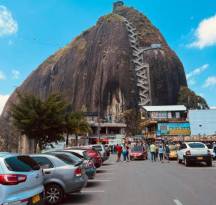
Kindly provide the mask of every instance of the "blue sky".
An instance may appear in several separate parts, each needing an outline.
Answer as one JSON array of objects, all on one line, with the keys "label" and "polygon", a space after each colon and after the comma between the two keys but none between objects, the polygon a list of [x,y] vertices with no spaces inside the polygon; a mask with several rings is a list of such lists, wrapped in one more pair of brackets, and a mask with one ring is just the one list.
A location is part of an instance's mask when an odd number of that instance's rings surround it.
[{"label": "blue sky", "polygon": [[[94,25],[99,17],[111,12],[113,0],[15,0],[0,0],[0,112],[7,98],[13,91],[16,86],[20,85],[23,81],[44,59],[69,42],[83,31]],[[162,33],[171,47],[177,54],[184,65],[187,74],[189,87],[205,98],[210,106],[216,106],[216,5],[216,1],[208,0],[201,0],[197,1],[191,0],[125,0],[125,4],[136,8],[147,16],[152,22]]]}]

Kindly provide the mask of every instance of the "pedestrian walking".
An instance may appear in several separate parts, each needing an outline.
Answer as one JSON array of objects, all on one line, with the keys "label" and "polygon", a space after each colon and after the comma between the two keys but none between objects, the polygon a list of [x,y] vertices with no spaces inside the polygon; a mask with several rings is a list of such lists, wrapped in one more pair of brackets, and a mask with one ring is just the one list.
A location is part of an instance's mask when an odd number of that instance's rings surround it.
[{"label": "pedestrian walking", "polygon": [[130,160],[129,157],[130,148],[129,145],[126,145],[126,149],[127,151],[126,156],[126,160],[129,161]]},{"label": "pedestrian walking", "polygon": [[116,146],[117,156],[117,162],[121,161],[122,147],[121,146],[117,144]]},{"label": "pedestrian walking", "polygon": [[127,149],[125,144],[123,147],[122,153],[124,162],[126,162],[127,158]]},{"label": "pedestrian walking", "polygon": [[152,163],[154,161],[156,161],[156,147],[154,143],[153,142],[150,146],[151,159]]},{"label": "pedestrian walking", "polygon": [[158,152],[159,150],[159,158],[161,163],[163,163],[164,153],[164,149],[162,145],[160,145],[159,148]]},{"label": "pedestrian walking", "polygon": [[159,148],[157,144],[154,146],[156,146],[156,150],[155,157],[156,161],[157,161],[159,153]]},{"label": "pedestrian walking", "polygon": [[165,147],[165,154],[167,162],[169,163],[169,162],[170,158],[169,160],[170,150],[168,143]]}]

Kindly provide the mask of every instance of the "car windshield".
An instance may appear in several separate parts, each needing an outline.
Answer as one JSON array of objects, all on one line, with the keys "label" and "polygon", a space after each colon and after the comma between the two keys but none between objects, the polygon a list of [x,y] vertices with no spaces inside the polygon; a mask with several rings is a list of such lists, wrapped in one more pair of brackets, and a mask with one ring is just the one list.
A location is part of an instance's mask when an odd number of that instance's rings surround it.
[{"label": "car windshield", "polygon": [[72,154],[66,153],[50,153],[55,156],[66,163],[66,164],[73,165],[77,165],[81,163],[82,161],[81,159]]},{"label": "car windshield", "polygon": [[190,148],[205,148],[205,145],[200,143],[192,143],[188,144]]},{"label": "car windshield", "polygon": [[86,155],[86,151],[83,151],[83,155],[80,154],[76,152],[72,151],[73,152],[68,152],[71,153],[77,157],[83,160],[86,159],[84,160],[88,160],[91,158]]},{"label": "car windshield", "polygon": [[141,146],[135,146],[132,148],[132,152],[142,152],[143,151],[143,147]]},{"label": "car windshield", "polygon": [[88,156],[87,151],[84,151],[83,153],[84,159],[88,160],[92,158]]},{"label": "car windshield", "polygon": [[5,162],[7,167],[10,171],[19,172],[29,172],[35,170],[39,170],[40,168],[40,167],[31,157],[27,156],[13,156],[15,157],[10,157],[5,159]]},{"label": "car windshield", "polygon": [[94,149],[98,151],[102,151],[102,147],[99,145],[97,146],[93,146],[93,150]]},{"label": "car windshield", "polygon": [[170,145],[169,147],[171,151],[173,151],[177,150],[177,149],[175,145]]},{"label": "car windshield", "polygon": [[81,159],[84,159],[84,156],[80,155],[79,153],[73,152],[68,152],[71,153],[77,157]]}]

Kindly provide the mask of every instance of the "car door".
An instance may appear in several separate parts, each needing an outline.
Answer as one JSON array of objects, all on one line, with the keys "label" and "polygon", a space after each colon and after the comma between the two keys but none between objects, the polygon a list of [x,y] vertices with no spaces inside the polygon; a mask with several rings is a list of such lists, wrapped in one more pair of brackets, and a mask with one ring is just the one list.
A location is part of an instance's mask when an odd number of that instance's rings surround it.
[{"label": "car door", "polygon": [[181,144],[179,149],[178,152],[178,158],[182,160],[184,159],[184,151],[187,147],[185,143]]},{"label": "car door", "polygon": [[49,180],[52,176],[54,173],[54,166],[50,159],[48,157],[44,156],[33,156],[32,158],[38,163],[43,170],[45,181]]}]

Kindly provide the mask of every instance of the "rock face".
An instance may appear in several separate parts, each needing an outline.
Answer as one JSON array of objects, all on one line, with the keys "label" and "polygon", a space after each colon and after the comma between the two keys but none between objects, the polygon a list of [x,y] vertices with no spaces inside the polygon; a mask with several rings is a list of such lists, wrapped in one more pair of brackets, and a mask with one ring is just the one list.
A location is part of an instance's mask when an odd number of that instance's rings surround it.
[{"label": "rock face", "polygon": [[[150,100],[147,104],[158,105],[162,105],[177,104],[178,93],[181,86],[187,86],[186,78],[182,64],[177,56],[169,47],[158,29],[154,27],[146,17],[135,9],[126,7],[120,2],[115,5],[113,13],[100,18],[95,26],[84,32],[64,48],[60,50],[46,60],[26,79],[22,85],[18,88],[19,92],[31,93],[43,99],[47,98],[51,93],[61,93],[71,104],[74,110],[80,110],[83,106],[90,112],[96,112],[116,114],[126,109],[138,106],[140,99],[140,87],[137,86],[139,79],[135,70],[136,66],[134,62],[134,49],[130,41],[130,33],[124,19],[127,19],[136,31],[136,46],[143,48],[149,47],[153,44],[160,44],[162,48],[148,50],[142,53],[142,63],[147,65],[149,71],[146,84],[147,88],[147,96]],[[10,109],[10,102],[16,102],[17,99],[15,91],[7,103],[3,112],[3,117],[7,117],[8,112]]]}]

